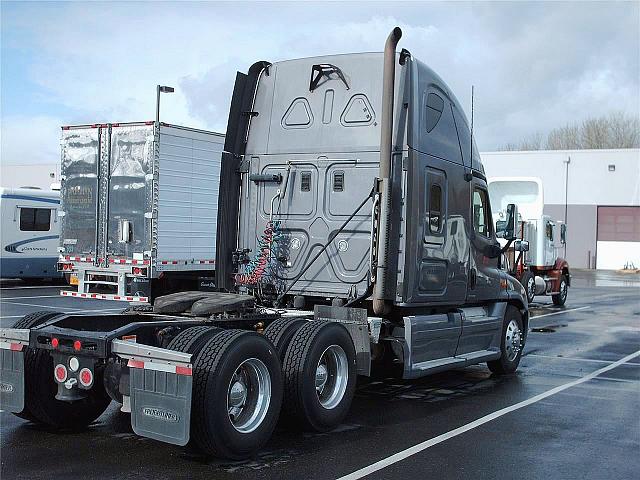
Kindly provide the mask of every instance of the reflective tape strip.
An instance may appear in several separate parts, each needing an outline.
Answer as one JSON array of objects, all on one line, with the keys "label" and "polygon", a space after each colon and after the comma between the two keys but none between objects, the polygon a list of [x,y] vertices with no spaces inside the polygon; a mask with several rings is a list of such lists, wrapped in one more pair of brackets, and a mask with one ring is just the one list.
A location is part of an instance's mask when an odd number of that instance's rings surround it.
[{"label": "reflective tape strip", "polygon": [[[176,265],[180,262],[175,260],[174,260],[172,261],[161,261],[161,264],[164,265],[170,265],[168,264]],[[185,261],[184,263],[186,263]]]},{"label": "reflective tape strip", "polygon": [[193,263],[202,264],[215,264],[215,260],[197,260]]},{"label": "reflective tape strip", "polygon": [[23,347],[23,345],[19,343],[14,343],[10,342],[0,341],[0,349],[3,349],[15,351],[22,351]]},{"label": "reflective tape strip", "polygon": [[145,362],[138,360],[130,359],[127,364],[128,367],[142,369],[158,371],[177,374],[179,375],[192,376],[192,366],[178,366],[170,364],[166,364],[151,362]]},{"label": "reflective tape strip", "polygon": [[65,257],[60,257],[60,260],[74,261],[79,262],[92,262],[95,260],[91,257],[87,257],[71,256],[63,256]]},{"label": "reflective tape strip", "polygon": [[108,263],[121,264],[142,265],[149,265],[151,261],[147,260],[136,260],[128,259],[110,258]]},{"label": "reflective tape strip", "polygon": [[63,290],[59,292],[61,296],[69,296],[73,297],[94,299],[113,300],[132,302],[148,303],[149,298],[140,296],[123,296],[112,294],[83,293]]}]

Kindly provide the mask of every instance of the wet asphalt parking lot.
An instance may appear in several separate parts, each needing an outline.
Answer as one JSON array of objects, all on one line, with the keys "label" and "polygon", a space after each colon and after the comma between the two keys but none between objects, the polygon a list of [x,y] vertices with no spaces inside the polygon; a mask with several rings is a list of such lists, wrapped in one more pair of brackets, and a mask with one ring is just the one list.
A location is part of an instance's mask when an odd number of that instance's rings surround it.
[{"label": "wet asphalt parking lot", "polygon": [[[244,479],[419,478],[452,479],[485,478],[516,479],[638,478],[640,474],[640,275],[605,272],[576,272],[565,309],[554,307],[547,296],[531,306],[531,330],[518,373],[505,377],[493,377],[484,364],[411,381],[393,379],[361,380],[347,421],[333,432],[322,434],[295,433],[279,427],[271,441],[255,458],[240,463],[205,458],[194,452],[133,435],[128,416],[119,412],[115,403],[87,430],[74,433],[55,433],[0,411],[1,478],[169,478]],[[112,301],[84,300],[58,296],[61,286],[26,286],[20,282],[3,281],[0,286],[0,326],[7,327],[29,312],[44,310],[79,312],[118,312],[124,306]]]}]

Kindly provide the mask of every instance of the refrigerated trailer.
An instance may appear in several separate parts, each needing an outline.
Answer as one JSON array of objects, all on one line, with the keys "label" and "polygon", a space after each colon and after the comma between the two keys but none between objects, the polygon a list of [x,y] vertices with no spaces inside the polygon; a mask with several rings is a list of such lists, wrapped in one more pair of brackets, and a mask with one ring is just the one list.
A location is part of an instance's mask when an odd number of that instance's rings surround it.
[{"label": "refrigerated trailer", "polygon": [[77,291],[62,290],[61,295],[149,303],[161,293],[198,289],[198,282],[212,285],[215,266],[216,229],[220,166],[224,135],[186,127],[153,122],[67,126],[62,128],[61,151],[61,229],[58,267],[77,287]]},{"label": "refrigerated trailer", "polygon": [[[295,428],[326,432],[336,427],[348,415],[358,375],[393,374],[409,379],[485,361],[495,374],[513,373],[519,364],[528,330],[528,306],[523,286],[499,267],[502,249],[497,241],[483,168],[461,107],[443,80],[405,50],[394,52],[402,31],[393,29],[382,53],[327,56],[272,63],[260,61],[236,77],[221,168],[216,257],[217,292],[180,292],[157,298],[152,308],[114,315],[35,313],[19,321],[13,329],[1,329],[3,409],[57,428],[86,425],[102,413],[112,398],[121,403],[138,435],[178,445],[190,443],[210,455],[238,458],[250,457],[268,441],[279,417]],[[515,240],[514,205],[508,207],[502,237]]]}]

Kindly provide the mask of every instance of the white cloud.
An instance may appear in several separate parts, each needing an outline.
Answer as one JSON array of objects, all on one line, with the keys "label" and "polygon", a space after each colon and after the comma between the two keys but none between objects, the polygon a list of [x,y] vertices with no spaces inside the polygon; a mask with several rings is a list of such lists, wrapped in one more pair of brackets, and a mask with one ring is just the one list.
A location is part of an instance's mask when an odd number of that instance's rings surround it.
[{"label": "white cloud", "polygon": [[60,158],[60,128],[62,123],[60,118],[48,116],[12,116],[3,118],[0,127],[0,156],[3,164],[44,163],[57,163]]},{"label": "white cloud", "polygon": [[58,157],[57,129],[61,124],[148,120],[154,117],[156,83],[176,86],[176,93],[162,96],[162,117],[165,121],[221,131],[225,128],[236,69],[244,72],[254,61],[283,59],[324,54],[382,50],[386,36],[393,26],[400,25],[404,33],[401,45],[440,73],[468,110],[470,85],[476,84],[476,137],[481,149],[491,149],[541,130],[545,131],[574,119],[580,120],[603,108],[628,108],[640,102],[638,54],[637,4],[544,4],[469,4],[456,2],[441,4],[407,3],[400,8],[393,2],[361,3],[133,3],[75,3],[28,5],[2,16],[3,28],[8,22],[21,33],[10,41],[34,52],[30,65],[31,80],[45,92],[47,108],[60,111],[29,117],[13,112],[3,117],[2,162],[20,154],[20,139],[30,139],[39,151],[29,153],[28,158]]}]

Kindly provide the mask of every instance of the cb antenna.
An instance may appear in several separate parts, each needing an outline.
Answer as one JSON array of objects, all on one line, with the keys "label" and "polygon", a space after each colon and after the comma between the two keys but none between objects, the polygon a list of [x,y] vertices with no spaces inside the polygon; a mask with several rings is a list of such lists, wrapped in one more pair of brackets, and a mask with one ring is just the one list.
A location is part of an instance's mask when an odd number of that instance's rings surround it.
[{"label": "cb antenna", "polygon": [[473,162],[473,141],[474,119],[474,85],[472,85],[471,90],[471,116],[470,139],[470,157],[471,161],[470,165],[472,166],[473,165],[472,160]]},{"label": "cb antenna", "polygon": [[471,115],[470,138],[470,150],[468,170],[467,172],[465,166],[465,172],[464,177],[467,182],[471,181],[473,177],[472,173],[473,163],[473,140],[474,118],[474,87],[472,84],[471,93]]}]

